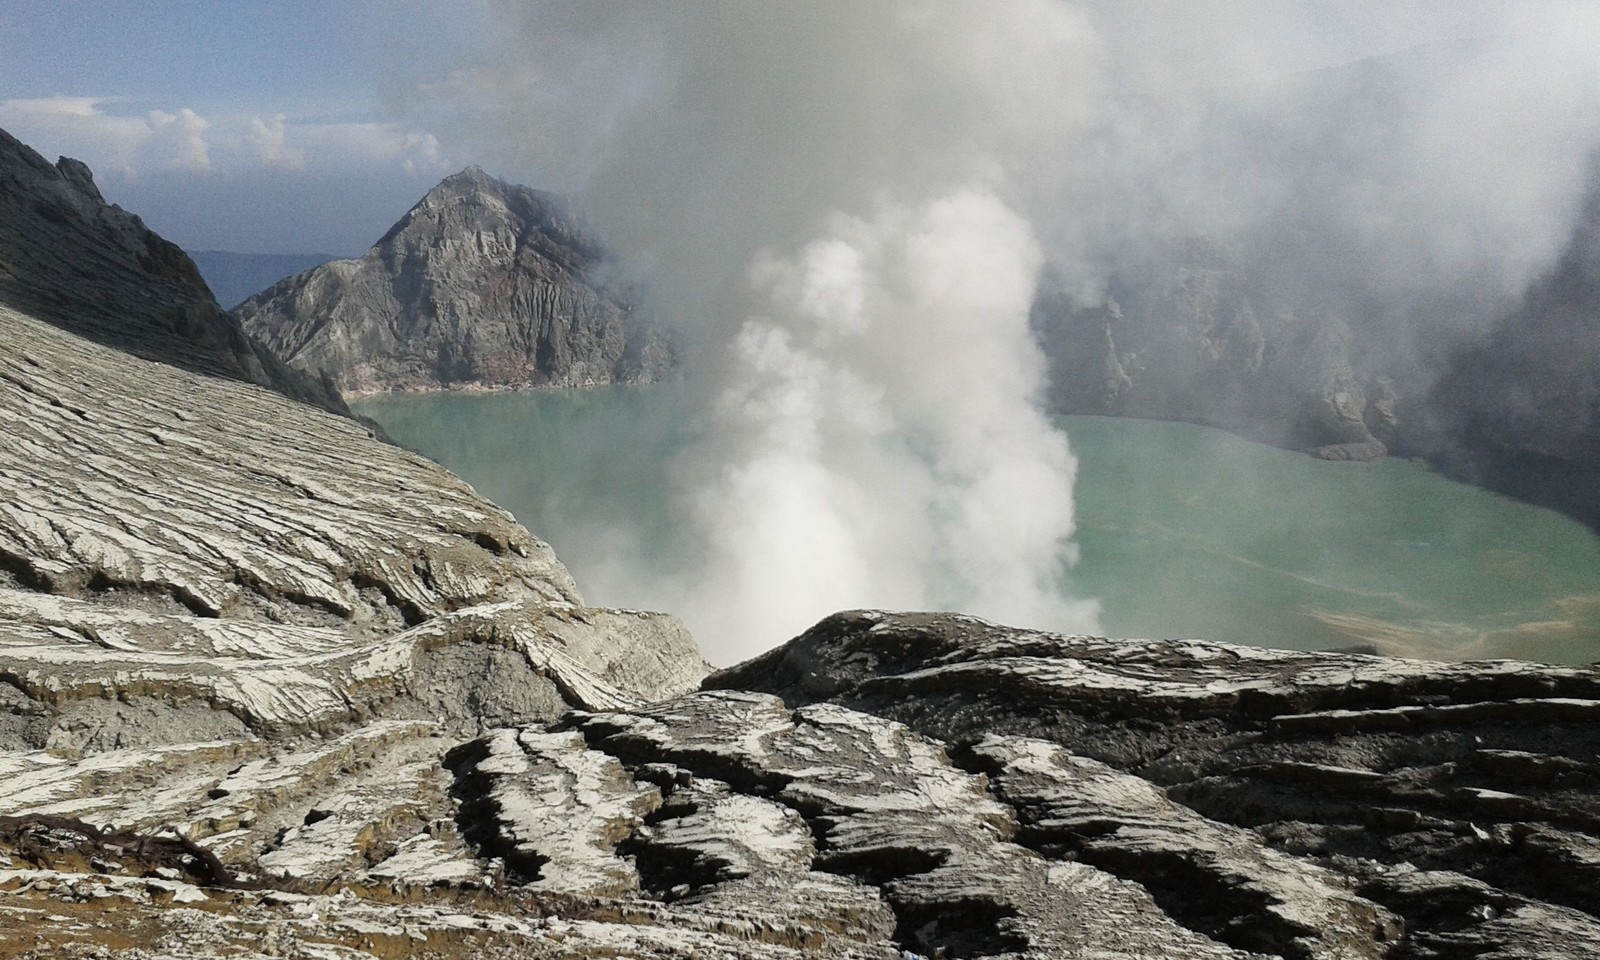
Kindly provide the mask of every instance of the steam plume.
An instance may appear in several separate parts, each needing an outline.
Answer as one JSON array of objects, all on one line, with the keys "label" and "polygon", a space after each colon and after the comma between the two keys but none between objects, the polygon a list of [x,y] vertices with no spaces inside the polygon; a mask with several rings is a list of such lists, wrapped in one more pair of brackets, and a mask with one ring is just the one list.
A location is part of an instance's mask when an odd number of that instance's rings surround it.
[{"label": "steam plume", "polygon": [[751,283],[766,296],[766,310],[746,318],[732,345],[712,412],[715,427],[696,455],[694,513],[712,545],[710,568],[686,607],[711,637],[771,639],[764,631],[799,628],[825,611],[850,606],[955,607],[1016,622],[1067,628],[1093,624],[1093,605],[1062,600],[1073,521],[1071,487],[1076,466],[1065,440],[1033,406],[1043,367],[1027,324],[1042,255],[1026,222],[985,189],[964,189],[911,208],[885,207],[870,220],[839,216],[825,233],[788,258],[757,257]]},{"label": "steam plume", "polygon": [[1077,71],[1085,23],[1075,11],[1041,0],[1001,5],[893,3],[507,5],[502,14],[531,49],[457,76],[425,96],[487,102],[514,135],[495,139],[508,166],[545,168],[546,180],[580,188],[602,234],[637,268],[656,306],[686,327],[703,385],[704,431],[680,465],[683,509],[694,519],[702,547],[684,575],[646,590],[650,600],[682,613],[715,659],[734,659],[774,645],[835,609],[860,605],[961,608],[1024,624],[1068,629],[1094,627],[1094,605],[1063,600],[1071,547],[1074,457],[1037,406],[1044,368],[1027,321],[1044,258],[1015,168],[1040,162],[1039,150],[1065,122],[1048,102]]}]

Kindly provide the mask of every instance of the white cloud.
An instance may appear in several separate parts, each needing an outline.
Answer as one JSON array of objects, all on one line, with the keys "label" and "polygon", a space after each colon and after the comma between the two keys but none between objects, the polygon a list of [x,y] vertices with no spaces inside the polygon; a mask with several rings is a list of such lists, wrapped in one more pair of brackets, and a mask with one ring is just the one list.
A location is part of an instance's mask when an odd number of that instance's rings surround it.
[{"label": "white cloud", "polygon": [[353,167],[396,166],[413,176],[441,176],[454,171],[458,165],[443,151],[437,139],[432,134],[409,129],[397,123],[381,122],[325,123],[290,125],[285,136],[299,145],[308,163],[320,167]]},{"label": "white cloud", "polygon": [[307,167],[304,149],[287,146],[286,141],[287,124],[284,114],[278,114],[268,121],[257,117],[251,119],[251,132],[248,139],[257,149],[260,161],[264,166],[302,172]]},{"label": "white cloud", "polygon": [[[199,143],[185,142],[187,135],[175,143],[169,132],[178,125],[180,116],[156,110],[146,115],[122,115],[105,112],[103,105],[113,102],[107,97],[54,97],[0,101],[0,126],[43,152],[70,155],[88,161],[100,175],[116,175],[132,180],[145,171],[169,166],[193,168],[195,160],[206,156],[202,128],[187,132]],[[190,117],[205,123],[191,111],[183,111]]]},{"label": "white cloud", "polygon": [[157,157],[166,157],[161,162],[168,168],[194,172],[205,172],[211,170],[210,147],[204,134],[212,125],[189,108],[181,108],[177,115],[160,110],[149,111],[148,120],[151,131],[150,144],[154,146]]},{"label": "white cloud", "polygon": [[57,96],[0,101],[0,126],[46,154],[64,154],[84,160],[101,176],[132,182],[169,172],[248,178],[266,172],[313,176],[346,175],[355,170],[371,176],[386,171],[412,180],[445,176],[457,166],[432,134],[390,122],[343,122],[297,121],[282,113],[203,116],[190,107],[158,108],[139,113],[115,109],[125,102],[109,97]]},{"label": "white cloud", "polygon": [[41,150],[82,158],[103,175],[114,175],[131,180],[159,170],[176,170],[199,173],[212,170],[211,144],[206,135],[212,124],[187,106],[172,112],[156,109],[140,114],[107,113],[105,106],[117,102],[107,97],[51,97],[0,101],[0,126]]}]

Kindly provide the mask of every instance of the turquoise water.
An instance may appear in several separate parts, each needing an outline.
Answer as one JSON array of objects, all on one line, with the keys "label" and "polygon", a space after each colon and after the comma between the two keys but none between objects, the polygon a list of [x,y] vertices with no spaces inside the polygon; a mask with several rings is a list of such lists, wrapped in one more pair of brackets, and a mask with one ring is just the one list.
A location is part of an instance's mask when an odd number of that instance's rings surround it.
[{"label": "turquoise water", "polygon": [[[1070,578],[1073,596],[1098,598],[1107,635],[1138,637],[1200,637],[1299,649],[1369,646],[1386,653],[1446,658],[1513,657],[1574,663],[1600,661],[1600,536],[1561,515],[1442,478],[1422,465],[1393,459],[1364,464],[1324,462],[1192,425],[1095,417],[1059,419],[1080,462],[1077,492],[1080,559]],[[634,594],[619,570],[642,567],[666,570],[680,562],[693,536],[677,523],[671,479],[673,457],[691,437],[681,391],[658,387],[549,392],[393,395],[352,404],[381,423],[397,441],[445,464],[552,544],[594,603],[651,606],[651,596]]]}]

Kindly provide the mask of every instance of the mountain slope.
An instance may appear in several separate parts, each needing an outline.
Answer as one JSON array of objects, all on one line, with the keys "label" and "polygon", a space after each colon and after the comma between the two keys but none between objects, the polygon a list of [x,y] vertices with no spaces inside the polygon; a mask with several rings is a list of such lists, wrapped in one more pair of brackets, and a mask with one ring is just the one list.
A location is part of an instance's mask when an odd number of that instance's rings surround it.
[{"label": "mountain slope", "polygon": [[151,360],[177,365],[190,371],[258,384],[309,403],[349,415],[346,406],[318,377],[292,370],[251,337],[216,303],[196,267],[180,248],[149,231],[139,218],[103,201],[87,165],[65,157],[55,165],[0,129],[0,302],[68,331]]},{"label": "mountain slope", "polygon": [[573,385],[651,381],[662,377],[672,360],[666,340],[643,321],[619,286],[607,279],[605,252],[557,197],[494,179],[475,167],[446,179],[430,192],[360,259],[333,262],[277,284],[242,303],[236,311],[244,326],[291,365],[310,373],[326,373],[344,393],[470,386]]}]

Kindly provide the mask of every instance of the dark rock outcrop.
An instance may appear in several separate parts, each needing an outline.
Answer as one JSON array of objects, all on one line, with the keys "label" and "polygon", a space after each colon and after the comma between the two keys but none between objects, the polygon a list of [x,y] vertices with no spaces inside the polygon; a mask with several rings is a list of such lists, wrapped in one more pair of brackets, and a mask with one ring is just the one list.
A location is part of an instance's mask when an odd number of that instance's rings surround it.
[{"label": "dark rock outcrop", "polygon": [[235,311],[247,328],[296,369],[329,377],[345,393],[458,387],[565,386],[658,380],[671,367],[672,353],[665,335],[644,321],[621,285],[612,280],[604,249],[558,197],[494,179],[475,167],[446,179],[427,195],[360,260],[335,261],[289,279],[249,299]]}]

